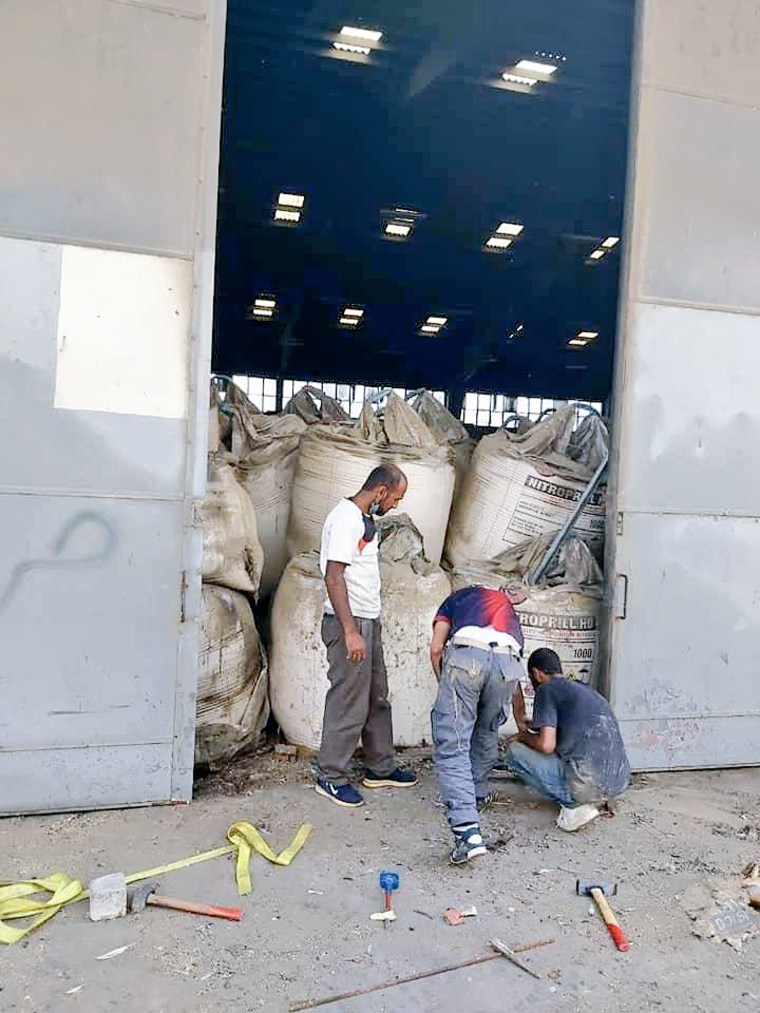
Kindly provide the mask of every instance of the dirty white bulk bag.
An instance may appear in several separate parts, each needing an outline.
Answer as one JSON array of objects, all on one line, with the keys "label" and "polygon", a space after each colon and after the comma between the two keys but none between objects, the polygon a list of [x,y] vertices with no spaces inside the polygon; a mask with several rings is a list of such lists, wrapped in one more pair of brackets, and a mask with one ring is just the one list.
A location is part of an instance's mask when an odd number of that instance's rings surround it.
[{"label": "dirty white bulk bag", "polygon": [[[288,534],[288,551],[291,556],[319,548],[324,520],[340,499],[357,493],[373,468],[382,463],[394,463],[404,471],[408,479],[408,488],[400,509],[410,517],[423,536],[426,557],[435,563],[440,562],[454,489],[455,473],[450,450],[436,441],[410,407],[395,395],[391,395],[382,418],[376,417],[367,406],[360,421],[355,427],[314,425],[301,440],[294,483]],[[401,439],[415,441],[413,445],[394,442]]]},{"label": "dirty white bulk bag", "polygon": [[257,411],[242,391],[230,385],[228,389],[226,407],[232,418],[232,454],[236,460],[235,475],[250,497],[255,511],[259,539],[264,555],[264,562],[260,593],[264,596],[274,589],[282,574],[288,559],[287,546],[287,530],[290,513],[293,482],[298,449],[306,424],[296,414],[267,415]]},{"label": "dirty white bulk bag", "polygon": [[258,743],[269,717],[268,686],[266,660],[249,603],[243,595],[225,588],[204,584],[196,716],[195,765],[213,768],[231,759],[241,751]]},{"label": "dirty white bulk bag", "polygon": [[208,476],[207,495],[198,508],[203,530],[202,574],[204,582],[216,584],[253,594],[258,594],[264,560],[263,551],[259,540],[255,511],[248,495],[236,478],[232,465],[234,459],[226,453],[208,454]]},{"label": "dirty white bulk bag", "polygon": [[[489,560],[526,539],[554,531],[562,527],[582,494],[594,470],[594,458],[586,454],[587,463],[570,458],[576,449],[572,433],[575,409],[569,405],[520,435],[512,435],[503,429],[482,439],[474,452],[466,480],[453,509],[446,541],[446,556],[453,567]],[[574,530],[600,554],[603,546],[605,514],[605,487],[599,487],[579,517]],[[601,420],[595,420],[597,434],[604,429]]]},{"label": "dirty white bulk bag", "polygon": [[448,445],[453,450],[456,475],[454,501],[456,501],[469,467],[475,446],[475,442],[470,436],[464,424],[458,419],[428,391],[421,391],[412,403],[412,407],[441,444]]},{"label": "dirty white bulk bag", "polygon": [[318,423],[341,422],[351,422],[350,416],[345,411],[337,400],[324,393],[320,388],[306,385],[288,401],[283,410],[285,414],[293,414],[309,425]]},{"label": "dirty white bulk bag", "polygon": [[[270,693],[273,712],[288,741],[315,750],[320,746],[325,696],[328,689],[326,652],[320,634],[325,595],[318,554],[313,552],[297,556],[290,561],[276,593],[272,616],[272,639],[270,655]],[[381,561],[383,592],[382,636],[389,686],[389,698],[393,707],[394,742],[398,747],[430,743],[430,712],[438,686],[429,661],[429,646],[433,620],[439,606],[450,593],[449,578],[439,568],[420,560],[416,570],[413,561]]]}]

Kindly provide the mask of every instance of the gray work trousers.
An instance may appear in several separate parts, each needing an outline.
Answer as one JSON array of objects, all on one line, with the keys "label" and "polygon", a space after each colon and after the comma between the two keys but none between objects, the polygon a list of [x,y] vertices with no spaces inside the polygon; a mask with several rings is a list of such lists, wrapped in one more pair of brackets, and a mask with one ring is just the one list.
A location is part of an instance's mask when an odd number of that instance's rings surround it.
[{"label": "gray work trousers", "polygon": [[479,823],[476,799],[487,795],[489,778],[498,757],[498,730],[507,718],[515,685],[523,675],[522,665],[516,656],[482,649],[449,644],[444,652],[439,690],[431,716],[433,747],[433,759],[450,825],[454,827]]},{"label": "gray work trousers", "polygon": [[317,761],[317,774],[338,787],[351,781],[351,761],[361,737],[367,767],[380,776],[387,776],[397,767],[393,745],[392,715],[388,694],[387,677],[381,640],[381,620],[355,619],[366,646],[366,654],[362,663],[348,660],[342,628],[336,616],[325,615],[322,624],[322,638],[327,650],[329,690],[326,695],[321,746]]}]

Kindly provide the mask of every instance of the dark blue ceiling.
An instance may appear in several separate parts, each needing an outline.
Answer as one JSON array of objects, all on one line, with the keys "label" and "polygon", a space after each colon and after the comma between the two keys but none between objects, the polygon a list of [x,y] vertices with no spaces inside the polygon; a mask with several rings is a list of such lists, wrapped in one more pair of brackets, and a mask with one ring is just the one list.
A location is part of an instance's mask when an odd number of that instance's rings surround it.
[{"label": "dark blue ceiling", "polygon": [[[223,372],[561,396],[606,397],[610,384],[620,256],[618,250],[593,267],[585,259],[604,236],[620,235],[623,217],[633,0],[408,0],[289,0],[230,0],[220,185],[214,366]],[[566,58],[553,80],[524,94],[492,86],[506,67],[540,52],[562,53]],[[383,30],[383,47],[365,62],[331,56],[331,42],[342,23]],[[400,205],[424,214],[410,241],[396,244],[381,237],[381,210]],[[307,195],[304,222],[295,229],[272,225],[272,204],[282,189]],[[484,239],[504,219],[525,223],[524,234],[504,255],[483,253]],[[247,320],[247,309],[261,292],[277,296],[278,312],[273,322]],[[365,307],[364,324],[356,333],[336,328],[339,311],[347,302]],[[420,320],[436,312],[451,321],[437,337],[418,336]],[[580,351],[567,348],[567,340],[581,327],[600,332],[596,343]],[[518,338],[508,337],[518,323],[525,325]]]}]

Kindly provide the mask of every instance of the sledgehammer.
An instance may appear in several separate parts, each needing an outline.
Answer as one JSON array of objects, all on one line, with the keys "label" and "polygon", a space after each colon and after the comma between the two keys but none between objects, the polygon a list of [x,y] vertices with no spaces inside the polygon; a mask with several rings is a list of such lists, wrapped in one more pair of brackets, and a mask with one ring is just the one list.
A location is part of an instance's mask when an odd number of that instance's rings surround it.
[{"label": "sledgehammer", "polygon": [[158,886],[157,882],[145,883],[128,890],[124,874],[116,873],[94,879],[89,885],[90,903],[90,918],[94,921],[108,920],[124,916],[128,912],[141,912],[149,905],[234,921],[242,921],[242,909],[203,904],[161,896],[156,893]]},{"label": "sledgehammer", "polygon": [[602,883],[598,881],[577,880],[576,887],[578,895],[592,897],[619,951],[626,952],[630,949],[630,945],[606,898],[617,893],[617,884]]}]

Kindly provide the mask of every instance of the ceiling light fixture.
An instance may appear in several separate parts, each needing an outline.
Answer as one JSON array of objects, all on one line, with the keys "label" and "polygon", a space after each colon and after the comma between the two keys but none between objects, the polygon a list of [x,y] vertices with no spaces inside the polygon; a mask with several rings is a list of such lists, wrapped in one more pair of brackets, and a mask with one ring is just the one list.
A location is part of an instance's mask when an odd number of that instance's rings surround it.
[{"label": "ceiling light fixture", "polygon": [[353,328],[357,327],[360,322],[360,319],[355,317],[350,317],[342,316],[339,321],[340,326]]},{"label": "ceiling light fixture", "polygon": [[273,310],[276,306],[276,302],[274,299],[266,298],[256,298],[253,305],[257,308],[269,309]]},{"label": "ceiling light fixture", "polygon": [[571,347],[585,347],[589,342],[575,338],[569,340],[567,344]]},{"label": "ceiling light fixture", "polygon": [[277,221],[290,222],[296,224],[300,221],[302,212],[279,207],[275,209],[274,216],[274,220]]},{"label": "ceiling light fixture", "polygon": [[513,240],[509,238],[497,236],[491,236],[486,243],[486,247],[493,249],[507,249],[512,245]]},{"label": "ceiling light fixture", "polygon": [[333,45],[334,49],[354,54],[367,56],[371,54],[371,48],[356,45],[338,42],[334,42]]},{"label": "ceiling light fixture", "polygon": [[426,321],[426,324],[435,326],[442,327],[446,325],[448,321],[448,318],[444,316],[429,316]]},{"label": "ceiling light fixture", "polygon": [[409,236],[412,231],[412,225],[410,224],[398,222],[387,222],[384,228],[384,232],[388,236],[399,238],[405,238]]},{"label": "ceiling light fixture", "polygon": [[582,339],[589,341],[594,340],[599,336],[599,332],[586,330],[583,330],[578,333],[577,338]]},{"label": "ceiling light fixture", "polygon": [[364,314],[364,310],[360,308],[346,307],[344,310],[342,315],[345,317],[350,317],[361,318]]},{"label": "ceiling light fixture", "polygon": [[340,35],[374,42],[378,42],[382,39],[383,35],[382,31],[364,29],[352,26],[343,26],[340,30]]},{"label": "ceiling light fixture", "polygon": [[437,335],[441,328],[429,325],[422,325],[420,328],[420,334]]},{"label": "ceiling light fixture", "polygon": [[538,79],[520,75],[518,75],[508,72],[504,72],[502,75],[502,80],[509,83],[532,87],[539,83]]},{"label": "ceiling light fixture", "polygon": [[278,198],[278,205],[282,207],[303,208],[305,203],[305,196],[300,194],[281,192]]},{"label": "ceiling light fixture", "polygon": [[611,236],[603,241],[601,245],[604,249],[611,249],[615,247],[620,241],[619,237]]},{"label": "ceiling light fixture", "polygon": [[590,259],[593,261],[597,261],[602,259],[606,255],[606,251],[602,249],[598,249],[591,252]]},{"label": "ceiling light fixture", "polygon": [[528,59],[521,59],[516,65],[516,69],[525,71],[531,73],[550,75],[554,74],[558,68],[552,64],[542,63]]},{"label": "ceiling light fixture", "polygon": [[498,227],[496,231],[498,235],[508,235],[514,237],[520,236],[524,228],[522,224],[506,222],[502,222]]}]

